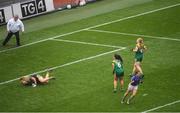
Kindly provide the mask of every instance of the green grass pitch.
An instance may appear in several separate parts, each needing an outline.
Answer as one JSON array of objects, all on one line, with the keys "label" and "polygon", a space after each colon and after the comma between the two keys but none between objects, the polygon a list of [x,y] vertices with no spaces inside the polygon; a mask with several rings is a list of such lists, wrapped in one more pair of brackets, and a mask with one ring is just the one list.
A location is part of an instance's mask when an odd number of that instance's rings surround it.
[{"label": "green grass pitch", "polygon": [[[180,63],[180,14],[180,0],[103,0],[96,3],[90,4],[84,7],[77,8],[70,10],[60,11],[37,17],[28,20],[24,20],[26,31],[21,36],[22,47],[14,49],[15,40],[13,38],[6,47],[0,47],[0,111],[3,112],[7,111],[22,112],[105,112],[141,112],[145,111],[162,112],[180,112],[180,79],[179,75]],[[131,105],[121,104],[120,101],[124,93],[119,91],[115,94],[112,92],[113,88],[113,78],[111,66],[113,53],[121,54],[124,60],[125,76],[125,89],[130,81],[128,75],[132,72],[134,54],[129,50],[135,46],[135,42],[138,37],[143,37],[148,48],[143,61],[143,70],[145,74],[145,80],[143,84],[139,86],[138,93]],[[4,82],[18,78],[22,76],[45,70],[48,68],[55,68],[53,74],[57,79],[52,81],[48,84],[43,86],[39,86],[35,88],[21,86],[17,80],[7,83]],[[0,26],[0,40],[2,42],[6,34],[6,26]]]}]

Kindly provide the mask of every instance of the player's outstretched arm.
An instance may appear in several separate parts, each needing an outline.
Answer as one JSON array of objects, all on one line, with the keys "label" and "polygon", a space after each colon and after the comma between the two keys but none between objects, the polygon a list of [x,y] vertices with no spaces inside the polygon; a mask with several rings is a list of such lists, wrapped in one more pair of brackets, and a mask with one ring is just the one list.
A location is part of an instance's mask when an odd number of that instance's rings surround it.
[{"label": "player's outstretched arm", "polygon": [[138,51],[138,47],[137,46],[131,50],[134,52],[137,52]]}]

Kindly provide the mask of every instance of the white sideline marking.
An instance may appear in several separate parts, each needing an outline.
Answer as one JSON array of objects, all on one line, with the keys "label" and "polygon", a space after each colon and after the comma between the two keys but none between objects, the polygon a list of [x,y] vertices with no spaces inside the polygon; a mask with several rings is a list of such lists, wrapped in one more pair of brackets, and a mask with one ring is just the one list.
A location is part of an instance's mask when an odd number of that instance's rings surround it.
[{"label": "white sideline marking", "polygon": [[123,18],[112,21],[102,24],[101,24],[87,28],[86,30],[87,30],[98,27],[103,26],[114,23],[129,19],[141,16],[152,13],[163,10],[178,6],[180,5],[180,3],[174,5],[172,5],[165,7],[164,7],[157,9],[149,11],[135,15]]},{"label": "white sideline marking", "polygon": [[164,105],[153,108],[142,112],[143,113],[145,113],[153,111],[164,107],[174,105],[172,104],[180,103],[180,100],[178,100],[173,102],[172,102]]},{"label": "white sideline marking", "polygon": [[82,30],[79,30],[75,31],[63,34],[59,35],[49,38],[41,40],[27,44],[17,47],[3,50],[0,51],[0,53],[7,52],[8,51],[17,49],[28,46],[38,43],[50,40],[51,39],[53,39],[65,36],[73,34],[79,32],[83,31]]},{"label": "white sideline marking", "polygon": [[134,34],[130,33],[116,32],[111,31],[101,30],[89,29],[91,30],[86,30],[88,31],[99,32],[104,33],[117,34],[122,35],[133,36],[144,37],[156,39],[167,40],[176,41],[180,41],[180,39],[171,38],[165,37],[152,36],[148,35]]},{"label": "white sideline marking", "polygon": [[[126,49],[125,47],[118,49],[103,53],[93,56],[85,58],[71,62],[61,65],[50,68],[48,69],[52,69],[52,70],[63,67],[78,63],[84,61],[92,59],[106,55],[112,53]],[[14,79],[6,81],[0,83],[0,85],[2,85],[15,81],[20,79],[22,77],[19,77]],[[36,72],[26,75],[26,76],[30,76],[34,74],[37,74],[42,73],[47,71],[47,69],[46,69],[44,70],[43,70]]]},{"label": "white sideline marking", "polygon": [[60,39],[51,39],[54,41],[66,42],[71,43],[75,43],[89,45],[100,46],[105,47],[118,48],[123,48],[125,47],[119,46],[107,45],[103,44],[91,43],[87,42],[75,41],[68,40]]},{"label": "white sideline marking", "polygon": [[141,16],[152,13],[163,10],[178,6],[180,5],[180,3],[179,3],[177,4],[176,4],[168,6],[153,10],[142,13],[127,17],[123,18],[108,22],[101,24],[100,24],[93,26],[85,28],[71,32],[62,34],[60,35],[56,35],[56,36],[41,40],[27,44],[24,45],[19,47],[13,48],[8,49],[0,51],[0,53],[1,53],[13,50],[24,47],[32,45],[38,43],[46,41],[52,39],[65,36],[76,33],[86,30],[87,30],[98,27],[114,23],[129,19]]}]

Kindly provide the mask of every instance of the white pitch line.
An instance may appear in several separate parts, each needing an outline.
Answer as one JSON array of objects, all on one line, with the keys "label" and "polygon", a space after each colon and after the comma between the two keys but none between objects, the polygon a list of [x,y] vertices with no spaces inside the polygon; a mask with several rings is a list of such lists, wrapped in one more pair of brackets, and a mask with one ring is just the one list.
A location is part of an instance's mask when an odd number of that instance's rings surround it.
[{"label": "white pitch line", "polygon": [[60,35],[56,35],[56,36],[41,40],[27,44],[24,45],[19,47],[7,49],[0,51],[0,53],[1,53],[17,49],[28,46],[42,42],[52,39],[65,36],[80,32],[86,30],[87,30],[98,27],[107,25],[118,22],[125,20],[126,20],[137,17],[142,16],[144,15],[153,13],[159,11],[175,7],[180,5],[180,3],[176,4],[168,6],[153,10],[142,13],[127,17],[118,19],[113,21],[105,22],[107,23],[100,24],[85,28],[71,32],[62,34]]},{"label": "white pitch line", "polygon": [[120,35],[133,36],[144,37],[156,39],[167,40],[176,41],[180,41],[180,39],[171,38],[167,37],[163,37],[153,36],[147,35],[137,34],[129,33],[117,32],[102,30],[91,29],[86,31],[99,32],[103,33],[116,34]]},{"label": "white pitch line", "polygon": [[35,44],[46,41],[48,41],[48,40],[57,38],[69,35],[80,32],[83,30],[78,30],[76,31],[75,31],[63,34],[59,35],[49,38],[41,40],[27,44],[17,47],[3,50],[0,51],[0,53],[6,52],[12,50],[18,49],[21,48]]},{"label": "white pitch line", "polygon": [[180,103],[180,100],[179,100],[172,102],[164,105],[153,108],[142,112],[143,113],[151,112],[164,107],[173,105],[174,104]]},{"label": "white pitch line", "polygon": [[52,39],[53,41],[57,41],[71,43],[75,43],[88,45],[99,46],[105,47],[118,48],[125,48],[121,46],[116,46],[103,44],[93,43],[86,42],[78,41],[67,40],[61,39]]},{"label": "white pitch line", "polygon": [[[118,49],[103,53],[93,56],[85,58],[71,62],[61,65],[56,66],[48,69],[52,70],[51,69],[53,70],[59,68],[60,68],[74,64],[84,61],[92,59],[106,55],[112,53],[126,49],[125,47],[123,48]],[[18,80],[23,76],[10,80],[6,81],[0,83],[0,85],[3,85],[14,81]],[[34,74],[37,74],[42,73],[47,71],[47,69],[46,69],[44,70],[43,70],[36,72],[26,75],[26,76],[30,76]]]},{"label": "white pitch line", "polygon": [[171,8],[175,7],[180,5],[180,3],[172,5],[165,7],[164,7],[157,9],[149,11],[135,15],[123,18],[112,21],[102,24],[101,24],[87,28],[86,30],[94,28],[103,26],[114,23],[129,19],[141,16],[148,14],[149,14],[159,11]]}]

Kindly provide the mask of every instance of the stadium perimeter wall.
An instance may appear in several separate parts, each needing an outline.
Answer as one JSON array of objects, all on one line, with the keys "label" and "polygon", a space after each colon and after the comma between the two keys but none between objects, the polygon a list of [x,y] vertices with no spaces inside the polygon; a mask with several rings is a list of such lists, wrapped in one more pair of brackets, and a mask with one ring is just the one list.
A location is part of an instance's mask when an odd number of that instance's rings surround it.
[{"label": "stadium perimeter wall", "polygon": [[[0,25],[2,25],[8,22],[8,20],[14,16],[15,14],[19,15],[19,18],[24,19],[36,16],[50,12],[58,10],[62,10],[67,8],[66,7],[67,5],[71,5],[73,7],[77,7],[81,1],[82,0],[26,0],[28,1],[17,2],[19,3],[10,4],[6,6],[2,7],[0,7]],[[98,0],[85,0],[87,4],[88,3],[93,2]]]}]

